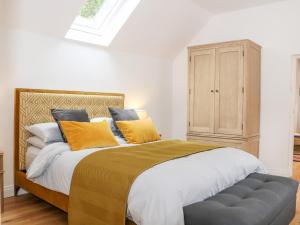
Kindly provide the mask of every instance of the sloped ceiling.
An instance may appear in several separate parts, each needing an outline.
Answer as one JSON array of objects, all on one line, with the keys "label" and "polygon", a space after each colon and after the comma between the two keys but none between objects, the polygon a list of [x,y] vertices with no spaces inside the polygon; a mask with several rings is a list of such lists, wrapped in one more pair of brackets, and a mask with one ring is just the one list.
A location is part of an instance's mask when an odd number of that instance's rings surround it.
[{"label": "sloped ceiling", "polygon": [[237,10],[253,7],[259,6],[261,5],[273,3],[278,2],[284,0],[194,0],[199,6],[213,13],[222,13]]},{"label": "sloped ceiling", "polygon": [[[160,57],[172,58],[180,49],[184,48],[187,44],[211,18],[214,14],[275,2],[281,0],[180,0],[142,0],[139,5],[122,28],[114,40],[109,48],[115,50],[125,51]],[[0,0],[3,4],[5,23],[8,27],[63,38],[85,1],[86,0]]]},{"label": "sloped ceiling", "polygon": [[192,0],[143,0],[120,31],[112,43],[111,48],[129,51],[133,51],[145,54],[160,56],[171,56],[177,53],[179,49],[182,49],[189,41],[208,21],[211,18],[212,14],[200,8],[199,5]]},{"label": "sloped ceiling", "polygon": [[22,30],[55,36],[63,38],[65,34],[69,28],[82,5],[84,4],[85,0],[0,0],[3,4],[4,10],[5,23],[9,28]]},{"label": "sloped ceiling", "polygon": [[283,0],[143,0],[113,41],[111,47],[113,48],[153,55],[165,57],[172,57],[181,49],[185,47],[189,42],[215,14],[247,8],[280,1]]}]

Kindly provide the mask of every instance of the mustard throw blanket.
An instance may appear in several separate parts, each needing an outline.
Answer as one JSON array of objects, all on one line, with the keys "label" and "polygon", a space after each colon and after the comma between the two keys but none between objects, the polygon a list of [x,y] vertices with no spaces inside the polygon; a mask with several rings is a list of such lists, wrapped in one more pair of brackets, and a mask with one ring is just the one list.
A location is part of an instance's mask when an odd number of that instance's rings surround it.
[{"label": "mustard throw blanket", "polygon": [[141,173],[154,166],[170,160],[217,148],[216,146],[206,146],[195,143],[175,140],[176,141],[165,141],[135,146],[117,148],[108,150],[98,151],[84,158],[76,167],[73,175],[69,199],[69,225],[126,225],[126,220],[127,200],[130,189],[134,181]]}]

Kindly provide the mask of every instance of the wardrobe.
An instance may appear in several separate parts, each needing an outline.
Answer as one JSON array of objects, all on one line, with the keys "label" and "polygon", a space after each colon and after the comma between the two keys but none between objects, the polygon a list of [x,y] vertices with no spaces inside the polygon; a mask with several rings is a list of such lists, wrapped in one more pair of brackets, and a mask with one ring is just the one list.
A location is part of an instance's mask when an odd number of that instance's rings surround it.
[{"label": "wardrobe", "polygon": [[205,144],[210,144],[240,148],[256,156],[259,156],[260,120],[260,86],[261,64],[261,46],[249,40],[236,41],[221,43],[193,46],[188,48],[189,54],[188,60],[189,70],[188,118],[188,128],[187,139],[191,141],[196,141]]}]

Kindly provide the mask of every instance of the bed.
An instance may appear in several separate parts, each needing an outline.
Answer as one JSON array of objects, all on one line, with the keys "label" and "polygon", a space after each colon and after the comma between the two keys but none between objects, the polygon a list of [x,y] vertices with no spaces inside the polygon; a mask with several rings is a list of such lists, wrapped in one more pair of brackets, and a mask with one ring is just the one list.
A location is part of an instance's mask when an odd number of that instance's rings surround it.
[{"label": "bed", "polygon": [[[195,154],[187,157],[166,162],[149,169],[138,177],[131,189],[128,198],[127,224],[155,225],[176,224],[184,224],[183,207],[202,201],[234,185],[254,173],[265,173],[264,167],[254,156],[239,150],[231,148],[220,148],[212,151]],[[16,89],[15,110],[15,194],[22,188],[68,213],[69,193],[69,188],[72,176],[67,172],[70,167],[75,168],[78,162],[92,152],[100,150],[94,149],[81,153],[72,154],[69,150],[67,144],[63,143],[48,147],[55,149],[61,148],[60,152],[67,153],[58,156],[56,161],[43,171],[43,176],[32,180],[27,179],[25,165],[27,145],[26,140],[29,135],[24,126],[40,123],[53,121],[50,110],[52,108],[80,109],[85,108],[91,118],[109,116],[107,108],[112,107],[124,108],[125,95],[117,93],[101,93],[45,90],[21,89]],[[61,168],[67,159],[70,166],[65,170]],[[54,179],[63,180],[65,185],[61,185]],[[149,200],[146,196],[151,193],[153,198]],[[198,173],[188,171],[203,171]]]},{"label": "bed", "polygon": [[74,91],[52,90],[30,89],[16,89],[15,94],[15,118],[14,147],[14,169],[15,195],[21,187],[22,188],[40,198],[57,207],[66,212],[68,211],[68,196],[64,194],[45,188],[26,179],[26,175],[25,162],[27,145],[26,141],[30,134],[24,127],[33,124],[53,121],[50,111],[51,108],[67,108],[78,109],[85,108],[91,117],[109,116],[109,113],[107,109],[108,106],[124,108],[124,102],[125,98],[124,94],[118,93],[107,93],[85,92]]}]

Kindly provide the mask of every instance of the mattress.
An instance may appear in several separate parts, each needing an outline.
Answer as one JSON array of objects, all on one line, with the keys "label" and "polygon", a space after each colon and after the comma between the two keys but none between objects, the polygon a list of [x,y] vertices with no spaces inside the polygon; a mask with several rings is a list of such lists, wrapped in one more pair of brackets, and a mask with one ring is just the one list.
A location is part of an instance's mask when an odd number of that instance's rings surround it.
[{"label": "mattress", "polygon": [[[42,149],[39,148],[34,146],[30,145],[27,149],[25,157],[25,167],[27,172],[32,163],[37,156],[40,152]],[[120,145],[127,145],[126,141],[123,138],[116,136],[115,137]]]},{"label": "mattress", "polygon": [[33,146],[29,146],[26,152],[25,159],[25,164],[26,170],[28,170],[34,160],[37,156],[41,150],[41,149],[38,148]]},{"label": "mattress", "polygon": [[[133,221],[138,225],[184,225],[183,207],[208,198],[244,179],[251,173],[266,173],[265,169],[261,162],[255,157],[243,151],[232,148],[221,148],[210,151],[196,154],[186,157],[166,162],[158,165],[144,172],[136,179],[131,188],[128,198],[128,206],[127,217]],[[44,148],[31,166],[27,173],[27,178],[34,182],[52,190],[63,193],[67,195],[69,194],[73,171],[80,160],[96,151],[104,150],[108,148],[98,149],[90,149],[73,152],[66,143],[56,143]]]}]

